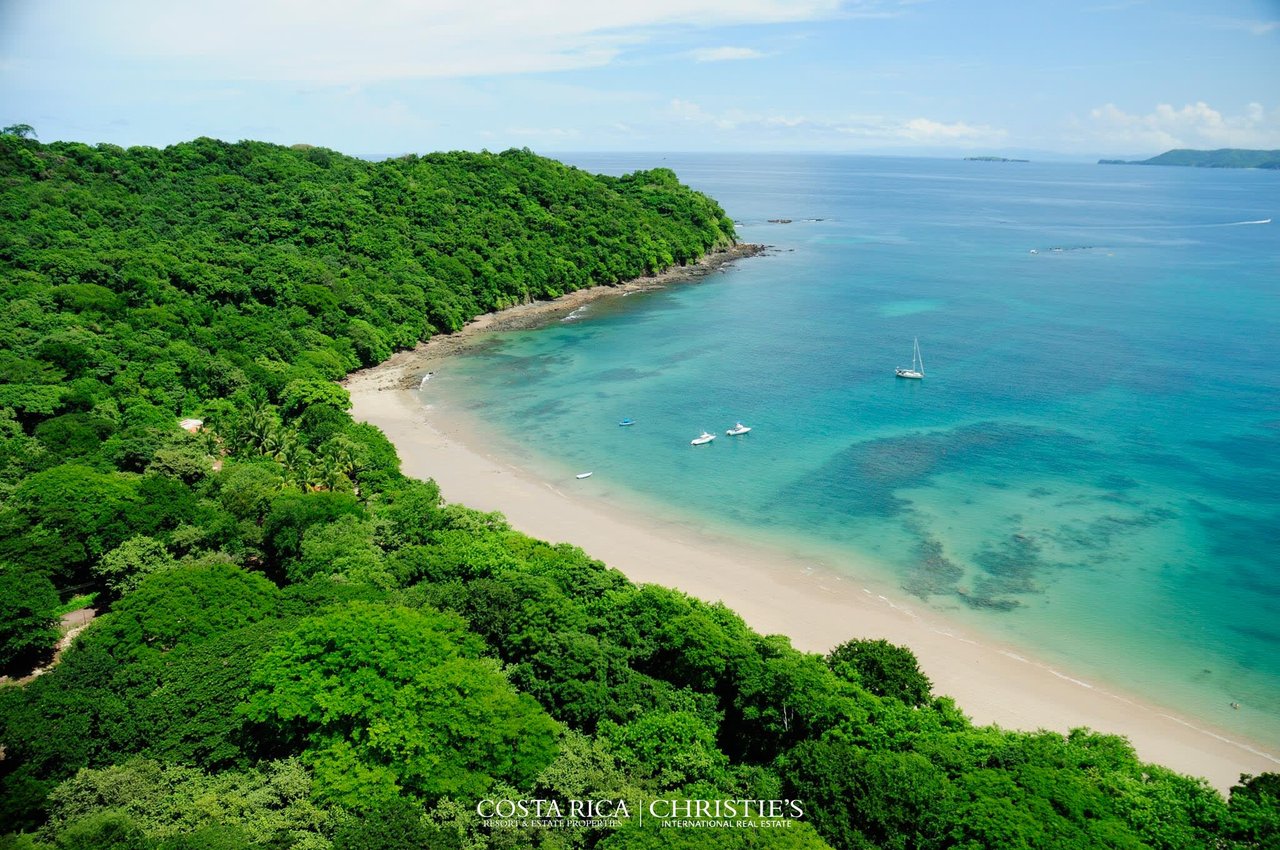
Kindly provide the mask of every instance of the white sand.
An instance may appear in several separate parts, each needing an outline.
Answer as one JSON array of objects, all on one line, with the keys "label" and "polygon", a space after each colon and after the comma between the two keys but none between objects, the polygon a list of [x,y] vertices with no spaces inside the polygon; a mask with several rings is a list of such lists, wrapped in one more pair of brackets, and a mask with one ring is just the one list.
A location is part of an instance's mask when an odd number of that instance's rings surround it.
[{"label": "white sand", "polygon": [[[1128,737],[1142,759],[1205,778],[1225,792],[1241,774],[1280,770],[1280,760],[1250,745],[1196,725],[1150,703],[1096,688],[1007,648],[977,639],[930,613],[920,614],[863,588],[857,580],[809,571],[784,553],[764,551],[621,510],[554,487],[511,459],[487,455],[492,447],[466,444],[460,438],[476,439],[473,430],[426,408],[404,385],[431,368],[432,346],[349,378],[354,418],[379,426],[397,447],[406,475],[437,480],[446,499],[485,511],[501,511],[515,528],[542,540],[572,543],[636,581],[673,587],[708,601],[720,601],[739,613],[756,631],[787,635],[799,649],[823,652],[853,637],[882,637],[913,649],[937,693],[951,695],[976,722],[1023,730],[1047,729],[1062,732],[1081,726]],[[445,345],[434,350],[446,354],[457,345]]]}]

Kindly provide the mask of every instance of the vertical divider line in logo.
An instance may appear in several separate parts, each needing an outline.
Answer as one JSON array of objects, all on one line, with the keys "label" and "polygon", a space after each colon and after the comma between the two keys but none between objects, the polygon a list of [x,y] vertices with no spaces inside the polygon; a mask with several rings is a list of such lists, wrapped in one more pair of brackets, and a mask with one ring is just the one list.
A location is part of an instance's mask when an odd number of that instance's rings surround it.
[{"label": "vertical divider line in logo", "polygon": [[638,799],[638,810],[639,814],[638,823],[638,828],[643,828],[643,812],[644,814],[643,798]]}]

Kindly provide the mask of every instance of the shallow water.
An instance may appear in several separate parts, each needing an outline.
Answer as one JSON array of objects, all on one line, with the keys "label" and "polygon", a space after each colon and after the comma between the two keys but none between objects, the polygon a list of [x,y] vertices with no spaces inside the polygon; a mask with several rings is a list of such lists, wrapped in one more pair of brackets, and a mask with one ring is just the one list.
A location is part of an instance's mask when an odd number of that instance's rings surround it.
[{"label": "shallow water", "polygon": [[[629,494],[712,528],[817,552],[836,570],[871,564],[883,583],[1094,682],[1148,697],[1272,748],[1280,748],[1280,382],[1272,365],[1280,332],[1280,225],[1255,223],[1280,212],[1280,173],[1143,167],[808,156],[580,156],[565,161],[608,174],[661,164],[721,201],[746,239],[776,248],[696,284],[598,302],[543,330],[510,333],[442,367],[425,390],[433,400],[476,412],[509,443],[572,481],[571,470],[596,473],[576,486]],[[894,378],[893,367],[910,363],[913,337],[919,337],[928,376],[921,382]],[[703,428],[719,435],[709,447],[688,445]],[[754,428],[741,438],[723,434],[738,419]]]}]

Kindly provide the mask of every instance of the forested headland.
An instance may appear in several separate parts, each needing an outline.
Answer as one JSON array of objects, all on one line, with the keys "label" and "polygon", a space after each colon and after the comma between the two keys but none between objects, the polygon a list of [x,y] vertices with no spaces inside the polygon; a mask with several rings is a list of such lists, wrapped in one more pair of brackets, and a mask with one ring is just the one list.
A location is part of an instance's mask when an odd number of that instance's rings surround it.
[{"label": "forested headland", "polygon": [[1267,150],[1229,149],[1210,150],[1180,149],[1170,150],[1145,160],[1133,161],[1102,159],[1098,164],[1119,164],[1152,165],[1215,168],[1239,168],[1280,169],[1280,150]]},{"label": "forested headland", "polygon": [[[855,639],[823,656],[796,651],[784,637],[757,635],[733,611],[654,586],[639,587],[571,545],[549,545],[513,531],[501,517],[447,502],[434,484],[402,477],[394,448],[376,428],[352,422],[340,377],[487,311],[683,264],[735,240],[733,225],[718,205],[661,168],[616,178],[592,175],[525,152],[431,154],[370,163],[320,148],[198,140],[161,149],[41,142],[6,132],[0,151],[0,666],[16,679],[49,659],[58,611],[88,597],[102,613],[45,674],[0,689],[0,848],[647,848],[651,847],[1018,848],[1270,848],[1280,841],[1280,775],[1245,777],[1226,799],[1203,781],[1140,761],[1124,739],[1081,729],[1066,735],[975,727],[948,697],[935,695],[908,649]],[[630,819],[617,828],[518,829],[485,824],[475,810],[479,799],[798,800],[805,814],[786,829],[667,829]]]}]

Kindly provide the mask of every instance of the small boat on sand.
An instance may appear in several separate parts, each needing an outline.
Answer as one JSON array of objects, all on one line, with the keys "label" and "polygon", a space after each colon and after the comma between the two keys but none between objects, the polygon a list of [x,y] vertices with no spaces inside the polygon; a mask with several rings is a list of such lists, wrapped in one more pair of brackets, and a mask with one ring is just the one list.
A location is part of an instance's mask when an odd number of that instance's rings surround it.
[{"label": "small boat on sand", "polygon": [[587,472],[580,473],[576,475],[576,479],[585,479],[591,477],[593,474],[592,470]]},{"label": "small boat on sand", "polygon": [[726,435],[735,436],[745,434],[751,431],[751,427],[743,425],[741,422],[737,422],[734,427],[727,430]]},{"label": "small boat on sand", "polygon": [[691,445],[701,445],[711,443],[715,438],[716,436],[704,430],[700,436],[691,440]]}]

